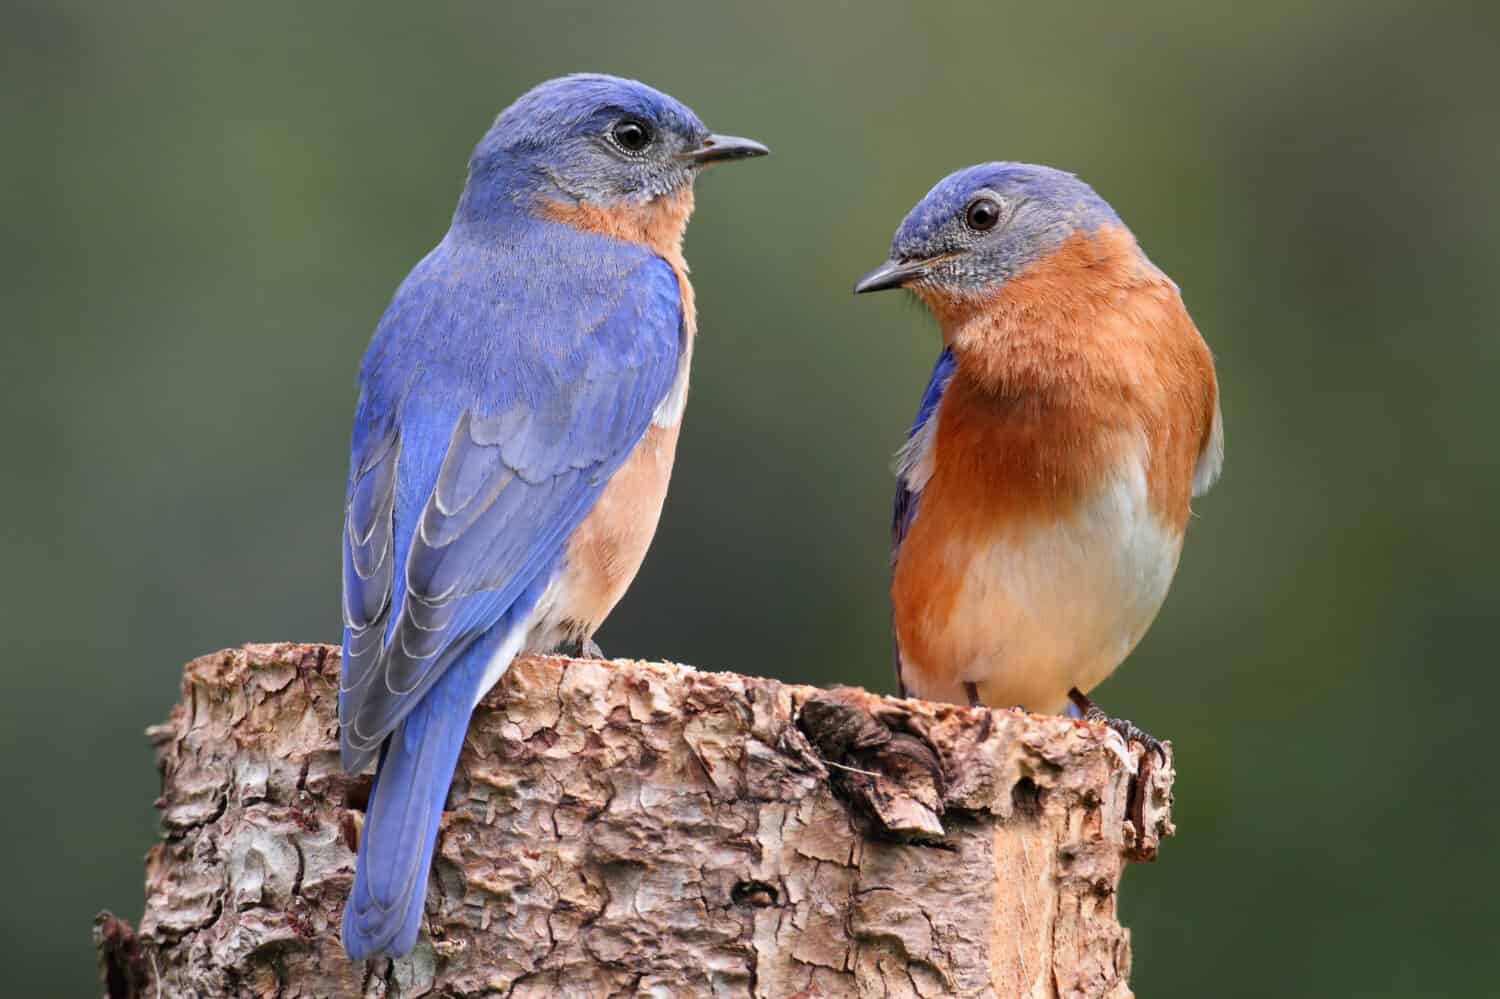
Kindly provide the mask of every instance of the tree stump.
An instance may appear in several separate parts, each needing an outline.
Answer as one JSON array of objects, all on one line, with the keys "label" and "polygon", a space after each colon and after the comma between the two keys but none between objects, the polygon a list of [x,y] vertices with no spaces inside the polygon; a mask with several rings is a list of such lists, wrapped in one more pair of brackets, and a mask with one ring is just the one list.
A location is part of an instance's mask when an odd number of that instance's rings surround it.
[{"label": "tree stump", "polygon": [[411,956],[350,963],[337,938],[370,780],[340,771],[335,713],[339,651],[325,645],[250,645],[190,662],[170,721],[149,730],[160,760],[164,838],[147,854],[146,909],[137,931],[106,912],[95,929],[106,994],[122,997],[507,996],[921,997],[1128,996],[1129,934],[1117,921],[1116,892],[1125,862],[1153,857],[1159,838],[1170,834],[1171,761],[1153,766],[1103,727],[1066,719],[885,698],[850,689],[828,691],[659,663],[523,657],[476,711],[444,814],[426,906],[426,929]]}]

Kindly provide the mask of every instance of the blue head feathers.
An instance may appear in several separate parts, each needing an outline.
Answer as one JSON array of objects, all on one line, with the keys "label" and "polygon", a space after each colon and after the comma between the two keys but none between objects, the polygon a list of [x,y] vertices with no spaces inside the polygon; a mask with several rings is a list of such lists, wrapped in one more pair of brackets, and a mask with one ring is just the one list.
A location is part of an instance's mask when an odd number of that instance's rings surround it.
[{"label": "blue head feathers", "polygon": [[598,74],[577,74],[545,82],[530,90],[502,112],[475,149],[456,220],[485,221],[517,211],[528,213],[538,198],[603,205],[641,203],[690,185],[698,168],[720,160],[764,154],[766,148],[748,140],[712,135],[690,108],[675,99],[637,81]]},{"label": "blue head feathers", "polygon": [[1120,225],[1117,214],[1091,187],[1071,174],[1045,166],[1010,162],[991,162],[959,170],[940,181],[906,216],[893,238],[890,260],[858,282],[856,293],[917,284],[965,293],[997,287],[1029,265],[1051,253],[1076,232],[1092,233],[1102,225]]}]

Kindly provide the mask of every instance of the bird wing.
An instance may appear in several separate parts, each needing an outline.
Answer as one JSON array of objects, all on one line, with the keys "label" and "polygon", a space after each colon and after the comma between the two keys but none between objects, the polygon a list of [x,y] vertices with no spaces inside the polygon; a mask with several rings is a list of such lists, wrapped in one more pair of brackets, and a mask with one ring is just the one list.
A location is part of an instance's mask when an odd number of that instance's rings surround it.
[{"label": "bird wing", "polygon": [[937,423],[933,418],[956,365],[951,350],[945,349],[938,357],[921,400],[916,418],[904,444],[897,454],[894,467],[897,478],[897,484],[892,523],[892,562],[899,558],[899,550],[916,512],[921,493],[931,475],[932,445]]},{"label": "bird wing", "polygon": [[1216,380],[1213,385],[1213,410],[1205,440],[1195,463],[1192,482],[1192,495],[1196,497],[1207,493],[1217,480],[1222,470],[1224,458],[1224,435],[1222,414]]},{"label": "bird wing", "polygon": [[682,316],[678,279],[664,260],[621,244],[585,247],[572,259],[525,260],[532,273],[511,282],[495,276],[503,261],[444,243],[407,278],[381,323],[366,359],[352,449],[343,546],[345,647],[340,690],[341,751],[346,769],[359,769],[460,654],[522,603],[534,603],[572,532],[644,433],[675,378],[681,348]]},{"label": "bird wing", "polygon": [[[892,517],[891,560],[894,569],[903,542],[917,511],[922,491],[932,473],[933,454],[932,449],[937,424],[936,415],[940,401],[954,371],[955,360],[951,350],[945,349],[937,359],[922,397],[916,417],[905,443],[897,453],[895,464],[897,484]],[[905,695],[905,689],[900,673],[899,643],[896,649],[897,688]]]}]

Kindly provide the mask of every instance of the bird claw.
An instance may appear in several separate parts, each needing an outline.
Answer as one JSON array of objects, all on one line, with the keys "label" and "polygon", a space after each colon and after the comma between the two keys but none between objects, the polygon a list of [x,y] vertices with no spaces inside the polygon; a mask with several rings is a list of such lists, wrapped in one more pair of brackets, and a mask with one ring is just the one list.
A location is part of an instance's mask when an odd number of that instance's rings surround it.
[{"label": "bird claw", "polygon": [[1130,720],[1111,717],[1089,698],[1075,688],[1069,694],[1070,700],[1079,710],[1086,721],[1104,725],[1123,739],[1127,747],[1133,743],[1140,743],[1146,751],[1154,752],[1164,766],[1168,760],[1167,750],[1161,740],[1142,729]]},{"label": "bird claw", "polygon": [[1088,715],[1088,720],[1102,723],[1121,736],[1127,745],[1138,742],[1147,750],[1155,753],[1162,765],[1167,762],[1167,752],[1163,743],[1155,737],[1140,728],[1129,720],[1109,717],[1103,711],[1096,708],[1097,715]]}]

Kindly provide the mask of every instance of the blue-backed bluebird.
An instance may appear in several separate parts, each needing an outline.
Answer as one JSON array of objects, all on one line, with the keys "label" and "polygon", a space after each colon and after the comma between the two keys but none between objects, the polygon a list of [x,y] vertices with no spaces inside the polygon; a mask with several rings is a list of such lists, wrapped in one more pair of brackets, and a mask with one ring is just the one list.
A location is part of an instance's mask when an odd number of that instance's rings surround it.
[{"label": "blue-backed bluebird", "polygon": [[[915,292],[940,323],[943,345],[896,468],[899,480],[893,519],[893,620],[901,690],[927,699],[1054,712],[1075,710],[1102,717],[1085,695],[1113,672],[1139,642],[1162,605],[1179,560],[1192,497],[1207,491],[1222,467],[1223,434],[1213,362],[1172,281],[1151,263],[1111,207],[1076,176],[1038,165],[998,162],[966,168],[945,178],[909,213],[894,236],[889,260],[859,281],[856,293],[901,287]],[[1129,737],[1144,735],[1126,723],[1118,723]]]},{"label": "blue-backed bluebird", "polygon": [[343,944],[351,958],[405,953],[415,946],[439,819],[472,709],[522,650],[581,652],[631,582],[655,531],[673,464],[695,333],[695,311],[681,246],[698,170],[712,163],[767,153],[757,142],[713,134],[680,102],[639,83],[601,75],[576,75],[541,84],[503,111],[473,152],[464,189],[446,235],[404,280],[378,326],[362,365],[352,441],[343,548],[344,655],[339,705],[342,763],[352,773],[380,755],[343,924]]}]

